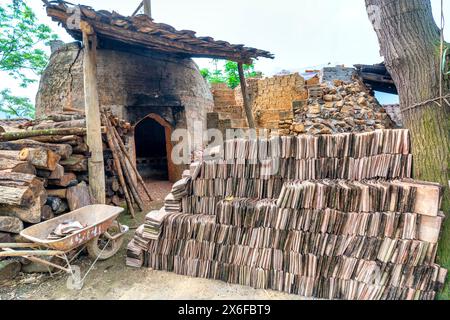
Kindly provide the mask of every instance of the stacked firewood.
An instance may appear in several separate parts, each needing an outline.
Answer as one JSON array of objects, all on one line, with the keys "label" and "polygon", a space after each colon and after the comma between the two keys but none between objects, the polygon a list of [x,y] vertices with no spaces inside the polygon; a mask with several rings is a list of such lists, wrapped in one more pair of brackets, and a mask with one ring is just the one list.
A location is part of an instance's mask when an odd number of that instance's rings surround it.
[{"label": "stacked firewood", "polygon": [[[89,149],[86,142],[86,123],[84,115],[73,113],[54,114],[44,119],[29,122],[12,131],[0,133],[0,242],[9,242],[14,240],[21,231],[30,224],[35,224],[84,206],[93,203],[88,186],[89,178],[88,171]],[[143,209],[143,200],[139,194],[138,183],[142,184],[148,196],[150,195],[125,147],[126,138],[133,132],[129,123],[119,119],[106,111],[102,115],[107,204],[119,206],[125,199],[130,213],[134,215],[134,208]]]}]

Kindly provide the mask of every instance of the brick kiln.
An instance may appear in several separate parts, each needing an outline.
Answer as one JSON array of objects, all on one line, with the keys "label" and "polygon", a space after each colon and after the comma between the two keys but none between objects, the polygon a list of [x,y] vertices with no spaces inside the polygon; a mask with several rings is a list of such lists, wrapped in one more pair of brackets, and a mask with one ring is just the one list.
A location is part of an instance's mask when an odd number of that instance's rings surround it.
[{"label": "brick kiln", "polygon": [[[83,33],[79,26],[73,27],[70,22],[72,12],[79,12],[82,25],[85,21],[95,30],[96,42],[97,89],[100,108],[108,107],[117,116],[132,124],[135,134],[126,145],[141,170],[142,175],[168,179],[174,182],[181,177],[183,166],[174,165],[169,156],[172,149],[171,134],[173,130],[180,128],[188,129],[192,136],[194,129],[194,125],[201,121],[206,128],[206,114],[213,109],[213,99],[208,86],[191,58],[196,57],[222,58],[245,64],[258,57],[273,57],[268,52],[215,40],[209,37],[195,37],[195,32],[187,30],[178,31],[168,25],[154,23],[152,19],[145,15],[127,17],[104,11],[96,11],[86,6],[73,6],[62,1],[54,1],[47,5],[47,13],[56,21],[60,22],[76,40],[82,40]],[[37,117],[42,117],[63,110],[85,110],[85,91],[83,77],[83,63],[86,50],[79,42],[55,46],[49,64],[42,77],[36,103]]]}]

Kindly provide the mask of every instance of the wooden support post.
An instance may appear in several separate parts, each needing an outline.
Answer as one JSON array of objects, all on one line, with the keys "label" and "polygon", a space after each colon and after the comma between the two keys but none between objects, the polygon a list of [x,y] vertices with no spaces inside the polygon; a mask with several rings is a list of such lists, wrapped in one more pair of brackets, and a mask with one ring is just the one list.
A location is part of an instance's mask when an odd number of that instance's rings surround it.
[{"label": "wooden support post", "polygon": [[247,88],[246,85],[244,71],[242,62],[238,62],[238,68],[241,87],[243,98],[245,112],[247,117],[248,125],[250,129],[255,129],[255,124],[247,92]]},{"label": "wooden support post", "polygon": [[[84,77],[84,86],[87,142],[91,155],[88,163],[89,177],[89,185],[92,196],[95,198],[97,203],[101,204],[105,204],[106,200],[106,194],[104,164],[102,137],[101,129],[100,110],[97,85],[96,47],[96,37],[93,28],[86,23],[81,22],[81,28],[83,32],[84,54],[84,61],[83,65]],[[90,38],[93,44],[90,46]]]},{"label": "wooden support post", "polygon": [[152,18],[151,9],[151,0],[143,0],[144,8],[144,13],[151,18]]}]

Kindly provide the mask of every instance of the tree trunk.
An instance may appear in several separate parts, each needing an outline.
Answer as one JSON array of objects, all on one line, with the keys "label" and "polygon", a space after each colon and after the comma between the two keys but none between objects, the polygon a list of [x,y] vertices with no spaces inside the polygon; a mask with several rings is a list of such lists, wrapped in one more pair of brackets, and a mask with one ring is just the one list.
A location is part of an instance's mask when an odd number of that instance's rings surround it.
[{"label": "tree trunk", "polygon": [[[448,215],[450,210],[449,179],[450,153],[450,107],[444,102],[441,107],[434,103],[421,103],[440,96],[439,84],[440,76],[440,32],[433,18],[430,0],[366,0],[367,9],[371,18],[380,43],[381,54],[385,59],[386,66],[396,85],[399,93],[401,107],[405,125],[411,132],[413,143],[414,165],[414,175],[416,179],[438,182],[445,187],[445,191],[442,208]],[[450,267],[450,219],[446,219],[439,246],[438,262],[449,270]],[[443,83],[443,95],[450,93],[450,82],[447,77]],[[441,298],[450,298],[448,282]],[[411,108],[418,103],[422,105]]]}]

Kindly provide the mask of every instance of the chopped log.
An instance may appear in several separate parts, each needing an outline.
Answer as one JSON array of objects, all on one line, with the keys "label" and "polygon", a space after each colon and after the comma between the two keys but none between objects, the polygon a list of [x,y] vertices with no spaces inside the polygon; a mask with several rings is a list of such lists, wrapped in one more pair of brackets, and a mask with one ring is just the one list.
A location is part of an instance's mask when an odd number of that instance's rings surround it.
[{"label": "chopped log", "polygon": [[44,143],[27,139],[19,140],[11,142],[0,142],[0,150],[11,150],[20,151],[25,148],[43,148],[48,149],[52,151],[61,156],[61,159],[66,159],[73,153],[72,147],[68,144],[60,144]]},{"label": "chopped log", "polygon": [[[132,204],[130,195],[128,192],[124,176],[122,170],[119,158],[116,152],[115,153],[116,147],[113,140],[113,134],[109,126],[107,126],[107,131],[106,136],[108,143],[109,146],[112,151],[114,161],[114,165],[116,169],[118,175],[119,181],[124,191],[126,202],[131,215],[132,215],[133,218],[135,215],[134,209]],[[108,123],[105,115],[102,115],[103,120],[104,118],[104,123]]]},{"label": "chopped log", "polygon": [[23,148],[19,155],[19,160],[24,161],[28,161],[32,164],[38,169],[40,169],[52,171],[56,169],[57,164],[62,157],[50,150],[42,148]]},{"label": "chopped log", "polygon": [[72,155],[67,159],[60,161],[60,163],[64,168],[66,171],[83,172],[88,170],[88,161],[86,157],[82,155]]},{"label": "chopped log", "polygon": [[29,207],[13,206],[6,206],[0,205],[0,216],[16,217],[25,222],[29,223],[36,224],[41,222],[41,212],[42,204],[38,201],[34,201],[36,202]]},{"label": "chopped log", "polygon": [[48,189],[47,192],[48,197],[57,197],[62,199],[66,199],[67,195],[67,189],[63,188],[65,189]]},{"label": "chopped log", "polygon": [[36,172],[37,170],[36,176],[45,180],[49,178],[52,172],[47,170],[43,170],[37,169]]},{"label": "chopped log", "polygon": [[57,164],[54,170],[53,170],[48,178],[49,179],[61,179],[64,175],[65,171],[63,166],[59,164]]},{"label": "chopped log", "polygon": [[47,221],[54,218],[54,214],[52,208],[50,206],[46,205],[44,205],[41,210],[41,217],[42,221]]},{"label": "chopped log", "polygon": [[28,187],[12,187],[0,186],[0,204],[10,205],[25,206],[30,206],[34,199],[34,195],[32,190]]},{"label": "chopped log", "polygon": [[0,216],[0,232],[6,232],[15,234],[19,234],[24,228],[23,222],[19,219],[15,217],[4,216]]},{"label": "chopped log", "polygon": [[91,197],[89,193],[89,189],[86,183],[82,182],[76,186],[68,188],[67,191],[67,200],[69,207],[71,211],[87,206],[93,204],[92,198]]},{"label": "chopped log", "polygon": [[78,119],[80,120],[75,120],[59,122],[43,122],[34,126],[33,125],[33,130],[40,130],[55,129],[66,128],[64,129],[73,128],[82,128],[86,126],[86,120],[84,119]]},{"label": "chopped log", "polygon": [[[17,188],[29,188],[31,191],[34,199],[39,200],[42,204],[43,200],[45,203],[46,193],[44,187],[44,185],[40,179],[33,175],[27,174],[17,173],[5,171],[0,171],[0,186],[4,187]],[[29,210],[25,208],[24,211]]]},{"label": "chopped log", "polygon": [[[84,48],[83,63],[84,87],[85,107],[87,135],[87,143],[91,152],[91,156],[89,159],[89,187],[92,195],[98,204],[105,204],[105,175],[102,142],[101,123],[101,119],[97,79],[97,60],[96,56],[97,44],[97,38],[90,25],[86,23],[82,23],[80,27],[82,31]],[[92,46],[88,45],[91,40]]]},{"label": "chopped log", "polygon": [[19,161],[7,159],[4,159],[0,158],[0,170],[8,170],[11,172],[29,174],[36,174],[36,170],[34,166],[30,163],[26,161]]},{"label": "chopped log", "polygon": [[89,148],[87,144],[85,143],[81,143],[73,147],[73,153],[76,154],[83,154],[83,155],[89,152]]},{"label": "chopped log", "polygon": [[85,119],[85,116],[83,115],[78,114],[74,113],[61,113],[57,114],[50,115],[46,118],[49,120],[52,120],[56,122],[60,122],[78,120]]},{"label": "chopped log", "polygon": [[11,160],[20,161],[19,157],[20,151],[2,150],[0,150],[0,158],[7,159]]},{"label": "chopped log", "polygon": [[67,187],[72,186],[77,184],[78,182],[77,178],[75,174],[71,172],[67,173],[66,173],[59,179],[49,179],[48,181],[49,185],[53,186],[62,187]]},{"label": "chopped log", "polygon": [[141,176],[137,169],[135,164],[131,159],[121,138],[115,127],[112,127],[110,122],[108,120],[107,125],[107,127],[110,127],[118,143],[119,147],[122,151],[122,152],[125,156],[129,162],[129,163],[137,178],[139,183],[141,184],[148,197],[151,202],[152,198],[150,192],[147,187],[147,186]]},{"label": "chopped log", "polygon": [[75,112],[81,114],[85,115],[83,114],[86,112],[83,110],[77,109],[70,107],[66,107],[68,106],[64,107],[63,106],[63,111],[66,112]]}]

